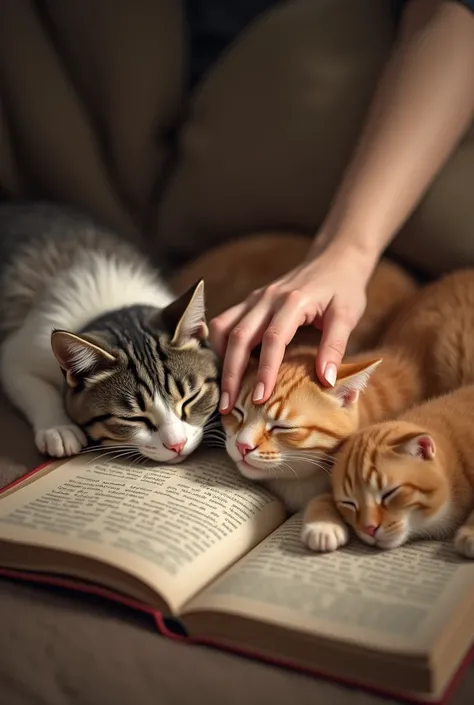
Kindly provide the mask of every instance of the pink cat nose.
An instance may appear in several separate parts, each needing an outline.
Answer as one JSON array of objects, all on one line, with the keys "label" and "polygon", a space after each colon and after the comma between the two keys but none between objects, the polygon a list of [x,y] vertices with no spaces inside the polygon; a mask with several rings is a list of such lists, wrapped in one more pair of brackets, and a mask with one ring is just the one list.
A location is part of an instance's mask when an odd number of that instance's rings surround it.
[{"label": "pink cat nose", "polygon": [[256,447],[244,442],[236,442],[236,445],[243,458],[250,452]]},{"label": "pink cat nose", "polygon": [[364,527],[363,528],[363,532],[372,537],[375,537],[375,535],[380,525],[381,524],[377,525],[372,524]]},{"label": "pink cat nose", "polygon": [[174,451],[179,455],[182,451],[185,445],[186,445],[186,441],[178,441],[180,442],[173,443],[168,445],[164,444],[167,449]]}]

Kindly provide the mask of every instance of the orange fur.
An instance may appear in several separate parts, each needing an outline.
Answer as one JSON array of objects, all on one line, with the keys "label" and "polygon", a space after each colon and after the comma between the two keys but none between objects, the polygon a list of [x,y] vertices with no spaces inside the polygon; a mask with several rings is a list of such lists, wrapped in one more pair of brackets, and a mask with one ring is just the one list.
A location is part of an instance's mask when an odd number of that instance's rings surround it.
[{"label": "orange fur", "polygon": [[[468,386],[428,402],[405,413],[397,420],[370,426],[353,435],[343,446],[336,457],[332,473],[334,498],[341,515],[363,541],[380,548],[393,548],[415,538],[445,538],[456,530],[454,544],[457,551],[466,557],[474,558],[474,386]],[[328,534],[328,526],[323,527],[317,506],[306,512],[307,525],[306,536],[312,533],[312,543],[317,544],[316,533]],[[341,530],[341,519],[336,520],[325,517],[322,522],[333,523],[330,533],[339,532],[341,539],[339,545],[347,541],[347,531]]]},{"label": "orange fur", "polygon": [[419,290],[406,303],[385,334],[382,344],[391,348],[401,347],[405,355],[422,360],[425,380],[429,395],[437,395],[452,391],[458,387],[474,383],[474,268],[467,268],[449,274]]},{"label": "orange fur", "polygon": [[[204,278],[206,289],[207,315],[209,319],[244,300],[253,291],[267,285],[297,266],[305,259],[312,241],[307,235],[283,233],[265,233],[243,237],[213,248],[185,266],[169,280],[170,285],[175,294],[182,294],[199,280]],[[401,267],[384,258],[375,270],[367,288],[367,306],[364,314],[352,334],[349,347],[349,353],[375,346],[396,314],[417,288],[413,279]],[[320,332],[309,327],[298,330],[292,345],[317,344],[320,338]]]},{"label": "orange fur", "polygon": [[[454,357],[454,342],[462,334],[462,341],[474,340],[474,320],[471,298],[474,304],[474,269],[468,275],[463,271],[432,284],[418,294],[391,327],[384,347],[350,358],[341,366],[337,383],[333,389],[322,388],[316,378],[314,368],[315,348],[297,348],[288,350],[278,376],[275,391],[267,403],[257,406],[251,403],[251,394],[255,381],[256,362],[250,364],[233,414],[223,417],[227,450],[243,474],[253,479],[266,482],[283,498],[291,510],[302,508],[314,495],[326,494],[319,498],[319,510],[329,517],[338,517],[330,497],[327,475],[321,467],[327,468],[331,455],[343,441],[364,426],[395,417],[412,406],[420,403],[445,386],[444,378],[448,378],[453,387],[474,381],[474,364],[469,378],[468,354],[461,348],[458,353],[459,363]],[[322,545],[313,542],[309,534],[305,539],[315,550],[329,550],[341,541],[341,536],[325,538]],[[445,318],[442,323],[435,312],[442,305]],[[238,444],[244,442],[247,447],[244,461]],[[282,425],[293,426],[292,430],[277,428]]]},{"label": "orange fur", "polygon": [[[327,476],[324,471],[330,461],[330,455],[342,442],[362,425],[391,416],[423,398],[424,387],[417,382],[420,377],[416,362],[404,359],[400,352],[376,351],[370,356],[360,354],[340,367],[338,380],[334,388],[323,388],[315,376],[315,348],[302,347],[288,350],[279,372],[275,391],[264,405],[254,405],[251,400],[255,380],[256,362],[252,361],[246,374],[233,412],[221,418],[227,436],[226,449],[243,475],[252,479],[267,482],[276,493],[283,497],[290,509],[299,509],[316,493],[327,489]],[[251,448],[243,460],[237,444],[244,442]],[[371,378],[364,395],[360,395]],[[378,367],[383,355],[383,364]]]},{"label": "orange fur", "polygon": [[[419,472],[430,469],[425,465],[421,466],[406,453],[401,458],[403,465],[398,464],[398,471],[406,478],[418,467],[418,477],[426,480],[424,494],[431,487],[433,504],[423,512],[419,506],[412,515],[426,531],[448,530],[466,511],[465,501],[472,502],[472,493],[462,472],[454,468],[465,468],[465,460],[458,466],[457,461],[474,443],[469,434],[474,414],[473,388],[474,376],[474,269],[466,269],[448,275],[417,293],[393,323],[385,336],[384,345],[394,354],[400,355],[419,369],[413,381],[421,386],[421,397],[428,398],[459,390],[408,412],[394,422],[386,422],[359,432],[344,445],[334,467],[334,492],[339,501],[353,470],[359,482],[353,489],[359,502],[373,493],[381,493],[380,484],[382,476],[371,471],[389,467],[384,453],[397,436],[399,441],[402,433],[429,436],[434,428],[435,448],[439,445],[440,455],[432,466],[451,474],[454,483],[450,489],[446,479],[440,483],[442,472],[420,476]],[[307,507],[303,521],[303,541],[314,550],[333,550],[347,541],[349,534],[329,493],[311,500]],[[382,514],[381,507],[375,507],[370,515],[365,504],[355,525],[360,536],[369,542],[373,539],[368,528],[382,526],[377,532],[377,545],[395,545],[416,534],[416,530],[404,522],[407,512],[396,515]],[[443,514],[431,523],[433,508],[447,505],[448,494],[437,493],[441,486],[456,497],[447,514]],[[413,486],[411,494],[407,491],[406,487],[390,502],[393,510],[403,500],[409,503],[422,488]],[[459,551],[474,556],[474,538],[470,547],[465,527],[460,534],[467,543],[462,547],[460,537],[455,541]],[[369,414],[363,420],[361,427],[378,420]],[[451,452],[443,459],[443,453],[449,444],[449,432],[452,436]],[[347,520],[349,510],[340,506]],[[365,466],[370,458],[370,468]]]}]

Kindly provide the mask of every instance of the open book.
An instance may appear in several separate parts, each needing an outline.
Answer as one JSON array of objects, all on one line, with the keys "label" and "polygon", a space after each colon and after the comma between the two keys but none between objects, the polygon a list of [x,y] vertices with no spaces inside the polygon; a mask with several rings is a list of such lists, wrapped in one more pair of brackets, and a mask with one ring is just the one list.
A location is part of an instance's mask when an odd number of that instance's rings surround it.
[{"label": "open book", "polygon": [[189,640],[218,645],[265,659],[421,701],[440,701],[471,647],[474,633],[474,563],[460,560],[446,543],[420,543],[382,554],[356,542],[339,552],[325,555],[310,554],[300,542],[300,515],[287,519],[282,504],[264,489],[241,478],[223,453],[202,451],[182,465],[151,466],[131,465],[88,454],[38,469],[5,490],[0,499],[0,566],[5,574],[48,580],[94,592],[99,585],[114,595],[152,612],[162,630],[171,635],[166,616],[176,619]]}]

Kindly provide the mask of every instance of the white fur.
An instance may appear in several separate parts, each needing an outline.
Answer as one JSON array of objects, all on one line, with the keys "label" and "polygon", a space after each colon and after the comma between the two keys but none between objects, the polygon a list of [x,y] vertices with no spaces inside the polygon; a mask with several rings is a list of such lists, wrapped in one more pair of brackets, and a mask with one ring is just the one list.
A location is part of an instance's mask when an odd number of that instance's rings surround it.
[{"label": "white fur", "polygon": [[[141,454],[153,460],[161,462],[180,461],[193,452],[202,441],[203,429],[184,422],[168,409],[161,398],[157,395],[154,400],[154,409],[158,423],[158,431],[154,432],[145,429],[141,429],[136,432],[135,441]],[[185,443],[179,453],[169,447],[177,443]]]},{"label": "white fur", "polygon": [[[305,507],[310,500],[317,495],[328,491],[330,487],[330,478],[326,471],[310,462],[299,459],[284,461],[277,454],[274,459],[266,459],[260,456],[258,448],[248,453],[244,461],[236,445],[237,441],[253,446],[255,437],[255,429],[249,422],[237,435],[226,432],[226,449],[228,454],[235,463],[241,474],[246,478],[264,483],[272,492],[282,499],[289,511],[295,512]],[[311,460],[318,461],[319,456],[316,452],[311,456]]]},{"label": "white fur", "polygon": [[77,331],[95,318],[116,309],[137,304],[164,307],[174,299],[163,284],[157,284],[150,274],[136,267],[100,254],[88,252],[84,255],[76,266],[55,277],[47,294],[29,314],[20,328],[6,338],[0,352],[0,375],[3,386],[10,399],[25,415],[34,429],[37,447],[42,452],[57,457],[75,454],[85,445],[85,437],[81,430],[71,423],[64,411],[61,393],[63,378],[51,349],[50,336],[54,328]]},{"label": "white fur", "polygon": [[336,550],[347,543],[349,539],[349,532],[347,526],[342,522],[337,522],[325,520],[306,523],[302,528],[301,538],[303,542],[307,547],[316,552],[331,552]]}]

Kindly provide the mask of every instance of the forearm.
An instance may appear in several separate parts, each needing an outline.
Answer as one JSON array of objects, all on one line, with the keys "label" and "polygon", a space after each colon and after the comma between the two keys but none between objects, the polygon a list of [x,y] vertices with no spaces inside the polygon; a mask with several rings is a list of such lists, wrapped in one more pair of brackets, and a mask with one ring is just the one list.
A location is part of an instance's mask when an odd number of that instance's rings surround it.
[{"label": "forearm", "polygon": [[385,69],[375,96],[358,146],[320,233],[320,247],[330,243],[334,248],[355,247],[375,262],[413,210],[427,188],[464,134],[474,115],[474,15],[455,2],[432,3],[421,0],[414,0],[407,5],[400,39]]}]

